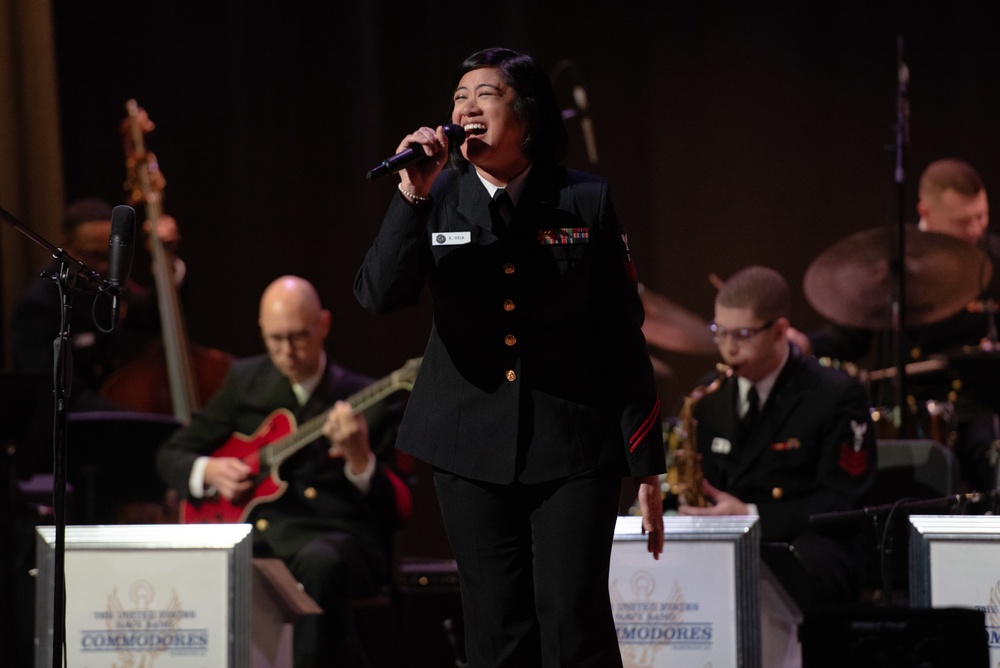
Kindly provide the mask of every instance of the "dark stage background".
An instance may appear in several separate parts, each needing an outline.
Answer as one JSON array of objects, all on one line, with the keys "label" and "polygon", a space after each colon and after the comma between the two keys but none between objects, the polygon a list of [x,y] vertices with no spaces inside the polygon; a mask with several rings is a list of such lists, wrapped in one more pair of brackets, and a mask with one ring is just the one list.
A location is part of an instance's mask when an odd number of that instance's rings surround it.
[{"label": "dark stage background", "polygon": [[[582,83],[588,92],[600,159],[589,166],[578,124],[571,121],[571,164],[610,177],[643,283],[707,319],[715,292],[707,276],[725,277],[747,264],[767,264],[784,272],[795,290],[794,324],[807,329],[823,322],[800,292],[804,271],[824,249],[853,232],[897,222],[893,150],[897,76],[897,35],[904,37],[904,56],[910,70],[911,129],[906,156],[905,215],[912,219],[918,173],[931,160],[950,155],[971,161],[989,185],[1000,184],[996,29],[1000,5],[984,2],[864,3],[508,2],[504,4],[286,1],[281,3],[54,0],[66,197],[98,195],[119,203],[124,170],[118,127],[130,96],[147,109],[158,128],[146,139],[168,181],[164,209],[179,220],[189,272],[189,331],[195,341],[242,356],[262,350],[256,326],[257,296],[280,273],[301,274],[316,283],[337,322],[328,347],[337,358],[372,375],[382,375],[422,352],[429,323],[428,308],[377,318],[362,311],[352,296],[352,279],[397,182],[392,178],[369,184],[363,176],[413,128],[447,120],[453,71],[466,54],[499,44],[530,52],[552,71],[565,108],[572,108],[571,86]],[[655,350],[674,373],[662,381],[665,400],[671,406],[715,359]]]}]

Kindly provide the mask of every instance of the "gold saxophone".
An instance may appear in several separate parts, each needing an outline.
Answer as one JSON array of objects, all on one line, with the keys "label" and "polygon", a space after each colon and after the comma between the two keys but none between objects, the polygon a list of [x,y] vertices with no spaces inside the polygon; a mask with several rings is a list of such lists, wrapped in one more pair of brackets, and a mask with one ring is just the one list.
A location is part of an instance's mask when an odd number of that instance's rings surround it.
[{"label": "gold saxophone", "polygon": [[703,475],[701,463],[701,455],[698,451],[696,434],[697,422],[693,416],[696,405],[703,397],[714,392],[720,387],[722,380],[732,375],[732,368],[720,363],[716,366],[720,375],[707,385],[698,386],[685,398],[679,416],[678,424],[673,427],[670,443],[672,454],[672,475],[668,471],[668,482],[670,491],[676,495],[680,504],[706,508],[709,504],[703,493]]}]

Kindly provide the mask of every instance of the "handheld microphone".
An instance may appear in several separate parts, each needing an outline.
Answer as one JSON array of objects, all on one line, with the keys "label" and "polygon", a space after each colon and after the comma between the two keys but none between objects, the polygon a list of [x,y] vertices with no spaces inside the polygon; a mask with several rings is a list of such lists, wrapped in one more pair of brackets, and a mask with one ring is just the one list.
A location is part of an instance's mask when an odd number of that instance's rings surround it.
[{"label": "handheld microphone", "polygon": [[[373,180],[397,172],[414,164],[429,158],[420,144],[412,144],[410,147],[388,158],[367,173],[367,180]],[[465,141],[465,131],[461,126],[454,124],[445,124],[443,128],[444,133],[448,139],[450,149],[455,149]]]},{"label": "handheld microphone", "polygon": [[126,291],[132,264],[134,250],[135,228],[135,212],[132,207],[124,205],[115,206],[112,212],[112,224],[109,242],[107,292],[117,296]]}]

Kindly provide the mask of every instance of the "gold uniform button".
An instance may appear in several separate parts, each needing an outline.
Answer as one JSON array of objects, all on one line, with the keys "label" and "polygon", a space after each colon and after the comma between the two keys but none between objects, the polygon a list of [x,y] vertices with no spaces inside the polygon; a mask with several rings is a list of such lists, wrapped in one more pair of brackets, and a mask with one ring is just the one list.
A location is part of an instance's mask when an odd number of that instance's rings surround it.
[{"label": "gold uniform button", "polygon": [[504,341],[507,346],[514,346],[517,342],[517,337],[511,334],[505,335]]},{"label": "gold uniform button", "polygon": [[505,311],[513,311],[515,307],[513,300],[508,299],[503,301],[503,307]]},{"label": "gold uniform button", "polygon": [[318,495],[317,491],[314,487],[309,487],[304,490],[303,494],[305,498],[311,500],[315,499]]},{"label": "gold uniform button", "polygon": [[779,487],[772,488],[772,496],[774,500],[780,500],[783,496],[783,489]]},{"label": "gold uniform button", "polygon": [[505,274],[509,275],[515,273],[515,267],[512,263],[508,262],[503,265],[503,270]]},{"label": "gold uniform button", "polygon": [[516,380],[517,376],[516,372],[513,370],[509,370],[505,373],[507,381],[512,381]]},{"label": "gold uniform button", "polygon": [[263,532],[267,530],[268,526],[268,521],[265,519],[260,519],[256,521],[255,526],[257,530]]}]

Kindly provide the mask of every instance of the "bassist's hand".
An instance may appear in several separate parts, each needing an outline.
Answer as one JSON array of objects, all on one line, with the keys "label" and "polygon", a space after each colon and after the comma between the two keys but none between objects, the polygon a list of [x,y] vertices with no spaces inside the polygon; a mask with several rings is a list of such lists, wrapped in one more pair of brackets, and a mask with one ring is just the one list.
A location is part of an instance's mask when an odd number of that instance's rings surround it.
[{"label": "bassist's hand", "polygon": [[204,475],[204,485],[206,489],[213,488],[225,499],[230,500],[251,488],[251,482],[248,478],[252,471],[251,467],[240,459],[231,457],[213,457],[207,462]]},{"label": "bassist's hand", "polygon": [[[159,217],[156,227],[156,232],[165,248],[170,254],[176,254],[180,241],[180,234],[176,219],[171,216],[164,214]],[[146,245],[148,250],[150,245],[148,236],[153,228],[152,221],[146,220],[143,225],[143,229],[147,236],[147,241]]]}]

